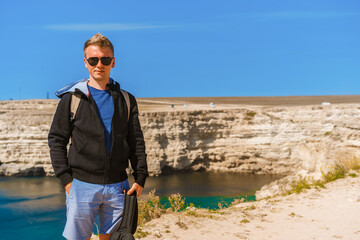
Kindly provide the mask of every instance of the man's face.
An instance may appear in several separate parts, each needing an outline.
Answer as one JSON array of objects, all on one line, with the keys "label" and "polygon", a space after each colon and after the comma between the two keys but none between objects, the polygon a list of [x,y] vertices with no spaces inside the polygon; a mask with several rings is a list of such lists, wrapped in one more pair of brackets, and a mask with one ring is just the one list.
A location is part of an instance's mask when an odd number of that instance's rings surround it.
[{"label": "man's face", "polygon": [[[110,76],[111,68],[114,68],[115,64],[115,58],[113,58],[111,64],[107,66],[103,65],[101,61],[99,60],[103,57],[113,57],[113,53],[109,47],[104,47],[102,48],[98,46],[94,45],[91,45],[85,49],[85,56],[84,60],[85,66],[88,70],[90,75],[90,79],[92,78],[93,80],[100,81],[108,81]],[[98,63],[94,66],[91,66],[86,59],[87,59],[91,57],[98,57],[99,59]]]}]

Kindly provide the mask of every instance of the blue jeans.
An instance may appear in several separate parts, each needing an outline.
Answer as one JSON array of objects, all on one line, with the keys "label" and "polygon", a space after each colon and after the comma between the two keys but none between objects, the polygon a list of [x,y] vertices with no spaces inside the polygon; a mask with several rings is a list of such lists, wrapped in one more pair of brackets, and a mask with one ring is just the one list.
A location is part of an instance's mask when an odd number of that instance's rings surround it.
[{"label": "blue jeans", "polygon": [[93,225],[97,214],[99,214],[100,224],[99,232],[102,234],[108,234],[115,231],[119,227],[123,212],[124,204],[124,195],[123,190],[127,190],[130,188],[128,180],[118,183],[105,185],[88,183],[75,179],[74,178],[68,195],[66,192],[67,220],[63,234],[64,237],[70,240],[84,240],[90,238],[92,234]]}]

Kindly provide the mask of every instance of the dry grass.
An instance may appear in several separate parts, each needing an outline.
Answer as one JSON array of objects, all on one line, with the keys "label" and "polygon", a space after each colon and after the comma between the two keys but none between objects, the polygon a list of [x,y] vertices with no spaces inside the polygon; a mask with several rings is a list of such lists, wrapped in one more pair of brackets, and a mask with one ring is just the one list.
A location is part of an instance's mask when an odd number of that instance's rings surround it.
[{"label": "dry grass", "polygon": [[[149,192],[149,201],[139,200],[138,203],[139,208],[138,211],[138,227],[137,231],[134,236],[140,238],[147,236],[149,233],[143,230],[145,223],[157,218],[166,213],[175,213],[178,219],[176,223],[180,228],[187,229],[187,226],[182,220],[183,215],[180,214],[180,212],[184,212],[186,216],[206,218],[214,218],[214,213],[223,215],[224,213],[218,210],[202,209],[196,208],[194,204],[190,202],[186,207],[185,202],[185,198],[180,195],[179,193],[170,195],[168,199],[170,207],[166,208],[160,202],[160,197],[155,195],[155,189]],[[219,208],[226,208],[231,207],[232,204],[227,203],[224,201],[219,201]],[[244,202],[244,199],[240,199],[239,202]]]},{"label": "dry grass", "polygon": [[341,168],[348,172],[348,171],[353,170],[359,170],[360,168],[360,158],[355,155],[351,153],[339,153],[337,157],[337,161],[335,165],[336,166],[339,168]]},{"label": "dry grass", "polygon": [[185,199],[181,196],[182,195],[178,193],[176,194],[171,194],[168,198],[170,204],[170,208],[171,208],[173,212],[179,212],[184,209],[185,205]]},{"label": "dry grass", "polygon": [[338,155],[334,164],[325,171],[322,171],[322,180],[315,181],[308,177],[301,177],[296,181],[293,182],[292,186],[292,190],[286,192],[285,195],[288,194],[299,193],[306,189],[309,189],[313,187],[318,188],[325,188],[325,184],[348,176],[353,177],[357,177],[357,174],[352,171],[360,171],[360,159],[356,155],[347,153],[338,154]]},{"label": "dry grass", "polygon": [[138,203],[138,224],[141,228],[145,223],[150,221],[153,219],[159,218],[162,214],[164,214],[168,212],[172,212],[176,213],[181,211],[185,209],[185,198],[180,195],[179,193],[170,195],[168,198],[168,200],[170,204],[170,208],[165,208],[165,206],[161,204],[160,199],[160,197],[155,195],[155,189],[154,189],[149,192],[149,200],[147,201],[143,200],[139,200]]},{"label": "dry grass", "polygon": [[153,190],[149,192],[149,201],[141,200],[138,201],[138,226],[142,226],[147,222],[151,221],[153,219],[159,218],[162,214],[166,212],[166,211],[163,205],[161,205],[159,196],[155,196],[155,189],[153,189]]}]

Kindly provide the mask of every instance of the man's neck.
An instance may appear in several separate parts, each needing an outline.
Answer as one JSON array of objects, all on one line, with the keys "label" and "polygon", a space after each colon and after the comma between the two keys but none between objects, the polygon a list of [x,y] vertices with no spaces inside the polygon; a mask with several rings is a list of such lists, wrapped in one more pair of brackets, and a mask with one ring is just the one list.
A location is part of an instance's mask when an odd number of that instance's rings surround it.
[{"label": "man's neck", "polygon": [[96,89],[102,90],[106,90],[109,89],[108,86],[109,82],[109,78],[106,82],[106,80],[97,80],[90,78],[89,83],[88,81],[88,85]]}]

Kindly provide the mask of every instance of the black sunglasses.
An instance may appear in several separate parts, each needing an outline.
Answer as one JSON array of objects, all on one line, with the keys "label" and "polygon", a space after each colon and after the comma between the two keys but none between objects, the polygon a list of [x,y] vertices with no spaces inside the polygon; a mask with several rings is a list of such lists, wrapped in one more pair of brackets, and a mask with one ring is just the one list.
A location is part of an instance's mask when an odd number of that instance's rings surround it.
[{"label": "black sunglasses", "polygon": [[[99,58],[97,57],[91,57],[87,59],[86,59],[88,63],[92,66],[96,66],[98,64],[99,60]],[[112,61],[113,58],[111,57],[104,57],[100,58],[102,64],[106,66],[110,65]]]}]

